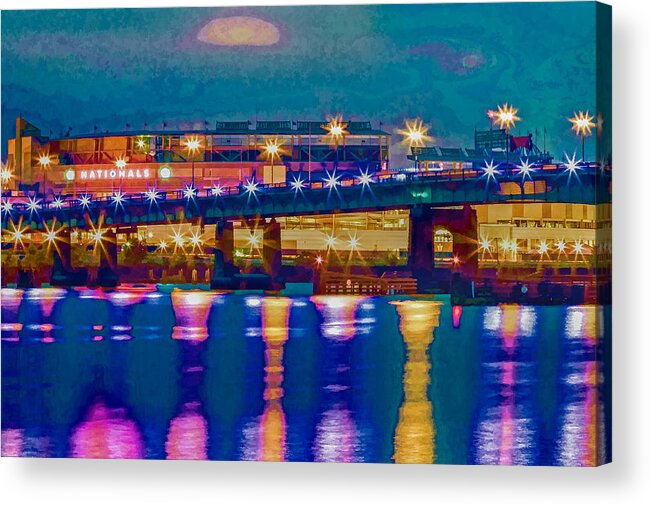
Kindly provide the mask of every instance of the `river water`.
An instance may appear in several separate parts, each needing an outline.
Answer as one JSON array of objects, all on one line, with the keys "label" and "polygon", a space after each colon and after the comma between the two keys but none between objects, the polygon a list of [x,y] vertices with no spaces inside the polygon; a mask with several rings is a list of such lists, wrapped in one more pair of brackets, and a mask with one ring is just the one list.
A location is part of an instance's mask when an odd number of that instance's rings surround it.
[{"label": "river water", "polygon": [[603,367],[599,361],[603,327],[609,327],[610,309],[596,306],[517,306],[451,307],[448,298],[429,299],[339,296],[289,297],[180,290],[144,286],[115,289],[2,289],[2,455],[9,456],[292,461],[594,466],[608,457],[607,396],[602,395]]}]

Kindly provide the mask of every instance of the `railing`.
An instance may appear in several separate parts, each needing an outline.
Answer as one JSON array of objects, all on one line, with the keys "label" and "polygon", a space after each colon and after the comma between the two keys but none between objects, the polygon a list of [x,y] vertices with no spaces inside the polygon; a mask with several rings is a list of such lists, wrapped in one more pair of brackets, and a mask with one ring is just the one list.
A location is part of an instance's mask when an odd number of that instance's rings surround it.
[{"label": "railing", "polygon": [[[517,172],[517,168],[510,167],[492,175],[476,170],[461,172],[457,170],[363,174],[354,177],[342,172],[340,176],[328,174],[329,179],[323,179],[308,181],[306,173],[288,173],[288,181],[283,183],[265,184],[252,180],[233,186],[214,185],[210,187],[193,187],[188,185],[181,189],[162,191],[153,188],[147,192],[141,192],[128,194],[117,191],[112,194],[95,197],[88,193],[79,191],[66,195],[30,195],[20,192],[15,195],[11,192],[3,193],[3,202],[2,213],[4,217],[8,211],[33,212],[44,210],[54,210],[103,207],[116,205],[139,204],[168,201],[179,201],[195,199],[210,199],[261,193],[269,195],[291,192],[300,193],[315,190],[342,188],[357,186],[362,188],[378,185],[398,185],[402,186],[417,182],[470,182],[484,180],[488,183],[518,183],[524,191],[524,185],[530,181],[540,181],[554,177],[559,177],[569,172],[565,164],[557,164],[553,166],[547,165],[532,172],[529,180]],[[594,175],[599,168],[598,164],[592,163],[580,164],[575,174]],[[569,184],[573,174],[569,173],[567,176]],[[9,211],[5,206],[6,202],[12,206]]]}]

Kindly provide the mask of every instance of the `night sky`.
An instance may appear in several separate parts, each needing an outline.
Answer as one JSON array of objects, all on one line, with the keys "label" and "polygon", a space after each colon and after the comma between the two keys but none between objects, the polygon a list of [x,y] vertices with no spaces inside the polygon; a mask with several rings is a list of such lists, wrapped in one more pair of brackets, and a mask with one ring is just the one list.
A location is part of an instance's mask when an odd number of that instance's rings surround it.
[{"label": "night sky", "polygon": [[[152,128],[161,128],[164,120],[170,128],[204,127],[204,121],[226,120],[319,119],[341,113],[345,119],[370,119],[392,133],[407,118],[421,117],[430,127],[438,145],[472,145],[474,128],[488,128],[487,111],[506,101],[515,104],[522,119],[513,133],[538,130],[538,145],[543,145],[542,128],[547,127],[547,147],[557,157],[581,148],[566,118],[576,110],[595,110],[595,48],[594,3],[567,3],[381,6],[363,6],[4,11],[2,15],[2,152],[6,159],[6,138],[14,136],[15,118],[19,113],[47,134],[57,135],[71,126],[73,134],[92,132],[95,124],[101,130],[141,129],[145,122]],[[400,135],[394,135],[393,165],[404,165],[404,148],[398,146]]]}]

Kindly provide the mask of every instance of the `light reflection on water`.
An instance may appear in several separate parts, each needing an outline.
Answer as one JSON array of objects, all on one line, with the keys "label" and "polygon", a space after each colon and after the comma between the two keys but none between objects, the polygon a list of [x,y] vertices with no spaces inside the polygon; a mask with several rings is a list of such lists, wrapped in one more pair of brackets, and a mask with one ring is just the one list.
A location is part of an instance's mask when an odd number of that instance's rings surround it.
[{"label": "light reflection on water", "polygon": [[153,285],[115,290],[2,289],[2,455],[104,458],[227,459],[233,460],[351,462],[450,463],[592,466],[604,461],[607,454],[605,412],[600,389],[604,379],[595,360],[604,325],[605,309],[594,306],[544,307],[509,305],[455,308],[444,297],[437,301],[343,296],[288,297],[228,294],[195,290],[160,292]]}]

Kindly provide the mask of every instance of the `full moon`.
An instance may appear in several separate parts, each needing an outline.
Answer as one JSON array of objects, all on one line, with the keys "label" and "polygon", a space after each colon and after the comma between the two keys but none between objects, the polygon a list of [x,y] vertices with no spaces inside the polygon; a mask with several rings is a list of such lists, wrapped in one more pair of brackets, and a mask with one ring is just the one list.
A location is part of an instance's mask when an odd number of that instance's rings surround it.
[{"label": "full moon", "polygon": [[273,24],[258,18],[242,16],[233,16],[235,17],[215,18],[202,27],[197,36],[198,40],[209,44],[221,46],[267,46],[275,44],[280,40],[280,32]]}]

